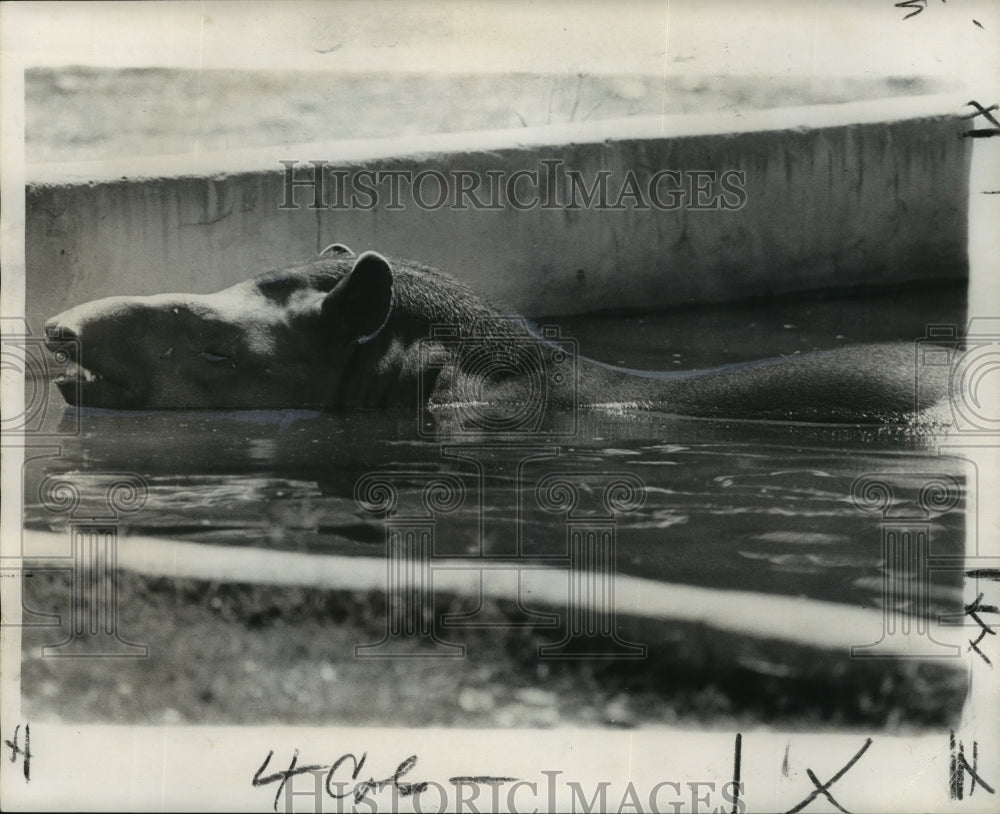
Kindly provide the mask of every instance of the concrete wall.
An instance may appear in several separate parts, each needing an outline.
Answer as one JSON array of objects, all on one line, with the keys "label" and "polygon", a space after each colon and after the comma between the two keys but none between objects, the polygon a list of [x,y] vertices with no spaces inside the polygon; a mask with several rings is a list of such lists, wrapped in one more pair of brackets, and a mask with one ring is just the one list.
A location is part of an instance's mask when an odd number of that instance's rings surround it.
[{"label": "concrete wall", "polygon": [[[270,268],[309,258],[331,241],[420,260],[453,273],[492,299],[534,316],[722,301],[780,293],[966,276],[970,140],[958,138],[957,100],[931,97],[738,114],[631,119],[503,132],[451,134],[404,141],[310,145],[256,152],[145,159],[85,166],[28,166],[26,219],[26,313],[35,331],[47,317],[81,301],[109,294],[215,290]],[[559,159],[591,184],[599,171],[610,171],[608,186],[614,199],[631,169],[643,187],[657,170],[743,171],[746,203],[736,210],[578,209],[424,210],[414,205],[405,185],[401,211],[390,211],[387,185],[375,209],[310,209],[312,190],[296,189],[297,209],[280,209],[286,192],[283,160],[327,160],[330,170],[471,170],[478,173],[544,170],[541,159]],[[425,186],[426,198],[436,197],[433,180]],[[671,179],[659,186],[665,202]]]}]

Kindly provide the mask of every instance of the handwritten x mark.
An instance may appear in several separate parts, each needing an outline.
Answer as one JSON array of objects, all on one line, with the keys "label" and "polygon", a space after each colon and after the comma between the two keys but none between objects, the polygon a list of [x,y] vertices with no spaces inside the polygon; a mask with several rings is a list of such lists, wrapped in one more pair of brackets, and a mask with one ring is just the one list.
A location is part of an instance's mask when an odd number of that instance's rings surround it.
[{"label": "handwritten x mark", "polygon": [[1000,122],[990,112],[998,109],[998,104],[993,104],[985,108],[975,100],[971,100],[965,104],[976,108],[977,112],[966,115],[961,118],[966,119],[973,119],[980,115],[985,116],[985,118],[997,127],[1000,127]]},{"label": "handwritten x mark", "polygon": [[23,759],[23,774],[26,782],[30,782],[30,765],[31,761],[30,736],[30,726],[26,724],[24,736],[24,748],[22,749],[18,744],[19,731],[21,727],[17,725],[14,732],[13,740],[7,739],[3,742],[5,746],[11,748],[10,762],[14,763],[20,755]]},{"label": "handwritten x mark", "polygon": [[852,768],[868,749],[873,742],[872,738],[867,738],[864,744],[844,767],[825,783],[821,784],[812,769],[807,769],[807,774],[815,787],[814,791],[794,808],[788,810],[785,814],[795,814],[806,807],[821,794],[826,797],[829,802],[842,812],[849,814],[847,810],[841,806],[829,791],[830,787]]},{"label": "handwritten x mark", "polygon": [[970,649],[974,650],[985,662],[988,665],[992,666],[992,662],[978,647],[979,643],[984,639],[986,635],[997,635],[996,631],[979,617],[978,613],[998,613],[998,607],[991,605],[983,605],[982,601],[984,594],[980,593],[973,602],[965,606],[965,614],[973,619],[980,626],[981,631],[978,637],[974,640],[969,640]]},{"label": "handwritten x mark", "polygon": [[988,107],[984,107],[974,99],[965,104],[975,108],[976,112],[960,117],[963,120],[970,120],[983,115],[993,127],[989,128],[973,129],[960,134],[962,138],[970,137],[977,138],[993,137],[1000,136],[1000,121],[990,112],[998,109],[998,104],[993,104]]}]

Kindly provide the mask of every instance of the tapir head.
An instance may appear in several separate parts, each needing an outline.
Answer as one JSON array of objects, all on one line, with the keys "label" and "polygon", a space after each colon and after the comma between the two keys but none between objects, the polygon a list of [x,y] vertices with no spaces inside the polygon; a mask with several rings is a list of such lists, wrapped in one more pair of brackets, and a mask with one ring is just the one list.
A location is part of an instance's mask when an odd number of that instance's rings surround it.
[{"label": "tapir head", "polygon": [[329,260],[266,275],[209,295],[171,294],[136,297],[112,297],[86,303],[57,315],[46,323],[48,349],[70,355],[68,374],[56,383],[71,404],[119,409],[268,409],[294,406],[320,408],[335,400],[338,376],[367,343],[381,335],[393,311],[393,273],[387,260],[371,251],[357,258]]}]

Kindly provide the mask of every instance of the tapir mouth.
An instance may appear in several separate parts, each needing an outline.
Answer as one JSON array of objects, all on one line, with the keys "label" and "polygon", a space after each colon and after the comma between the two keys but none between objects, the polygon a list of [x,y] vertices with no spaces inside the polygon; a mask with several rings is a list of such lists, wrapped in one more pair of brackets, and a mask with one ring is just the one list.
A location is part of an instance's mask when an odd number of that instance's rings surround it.
[{"label": "tapir mouth", "polygon": [[67,403],[73,406],[116,406],[127,394],[127,388],[118,382],[107,377],[104,373],[85,366],[76,361],[67,361],[62,371],[52,379]]},{"label": "tapir mouth", "polygon": [[104,380],[104,376],[89,369],[75,361],[71,361],[67,363],[65,371],[57,375],[54,379],[55,383],[59,384],[64,382],[69,383],[94,383]]}]

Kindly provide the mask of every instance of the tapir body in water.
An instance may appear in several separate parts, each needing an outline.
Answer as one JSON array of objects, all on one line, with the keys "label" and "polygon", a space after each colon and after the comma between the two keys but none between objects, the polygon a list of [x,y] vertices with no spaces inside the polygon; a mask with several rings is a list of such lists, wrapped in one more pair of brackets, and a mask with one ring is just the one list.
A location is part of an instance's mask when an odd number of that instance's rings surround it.
[{"label": "tapir body in water", "polygon": [[[175,294],[107,298],[84,303],[50,319],[46,326],[49,348],[71,355],[70,373],[58,383],[65,398],[73,404],[118,409],[312,409],[453,404],[462,400],[499,404],[542,400],[547,410],[617,404],[698,417],[845,423],[899,423],[913,414],[917,362],[913,344],[870,344],[696,371],[663,373],[625,370],[581,357],[568,358],[565,343],[531,330],[524,321],[504,315],[452,277],[422,265],[369,252],[357,257],[338,243],[328,257],[254,278],[213,294]],[[942,399],[947,393],[947,369],[920,370],[922,394]]]}]

